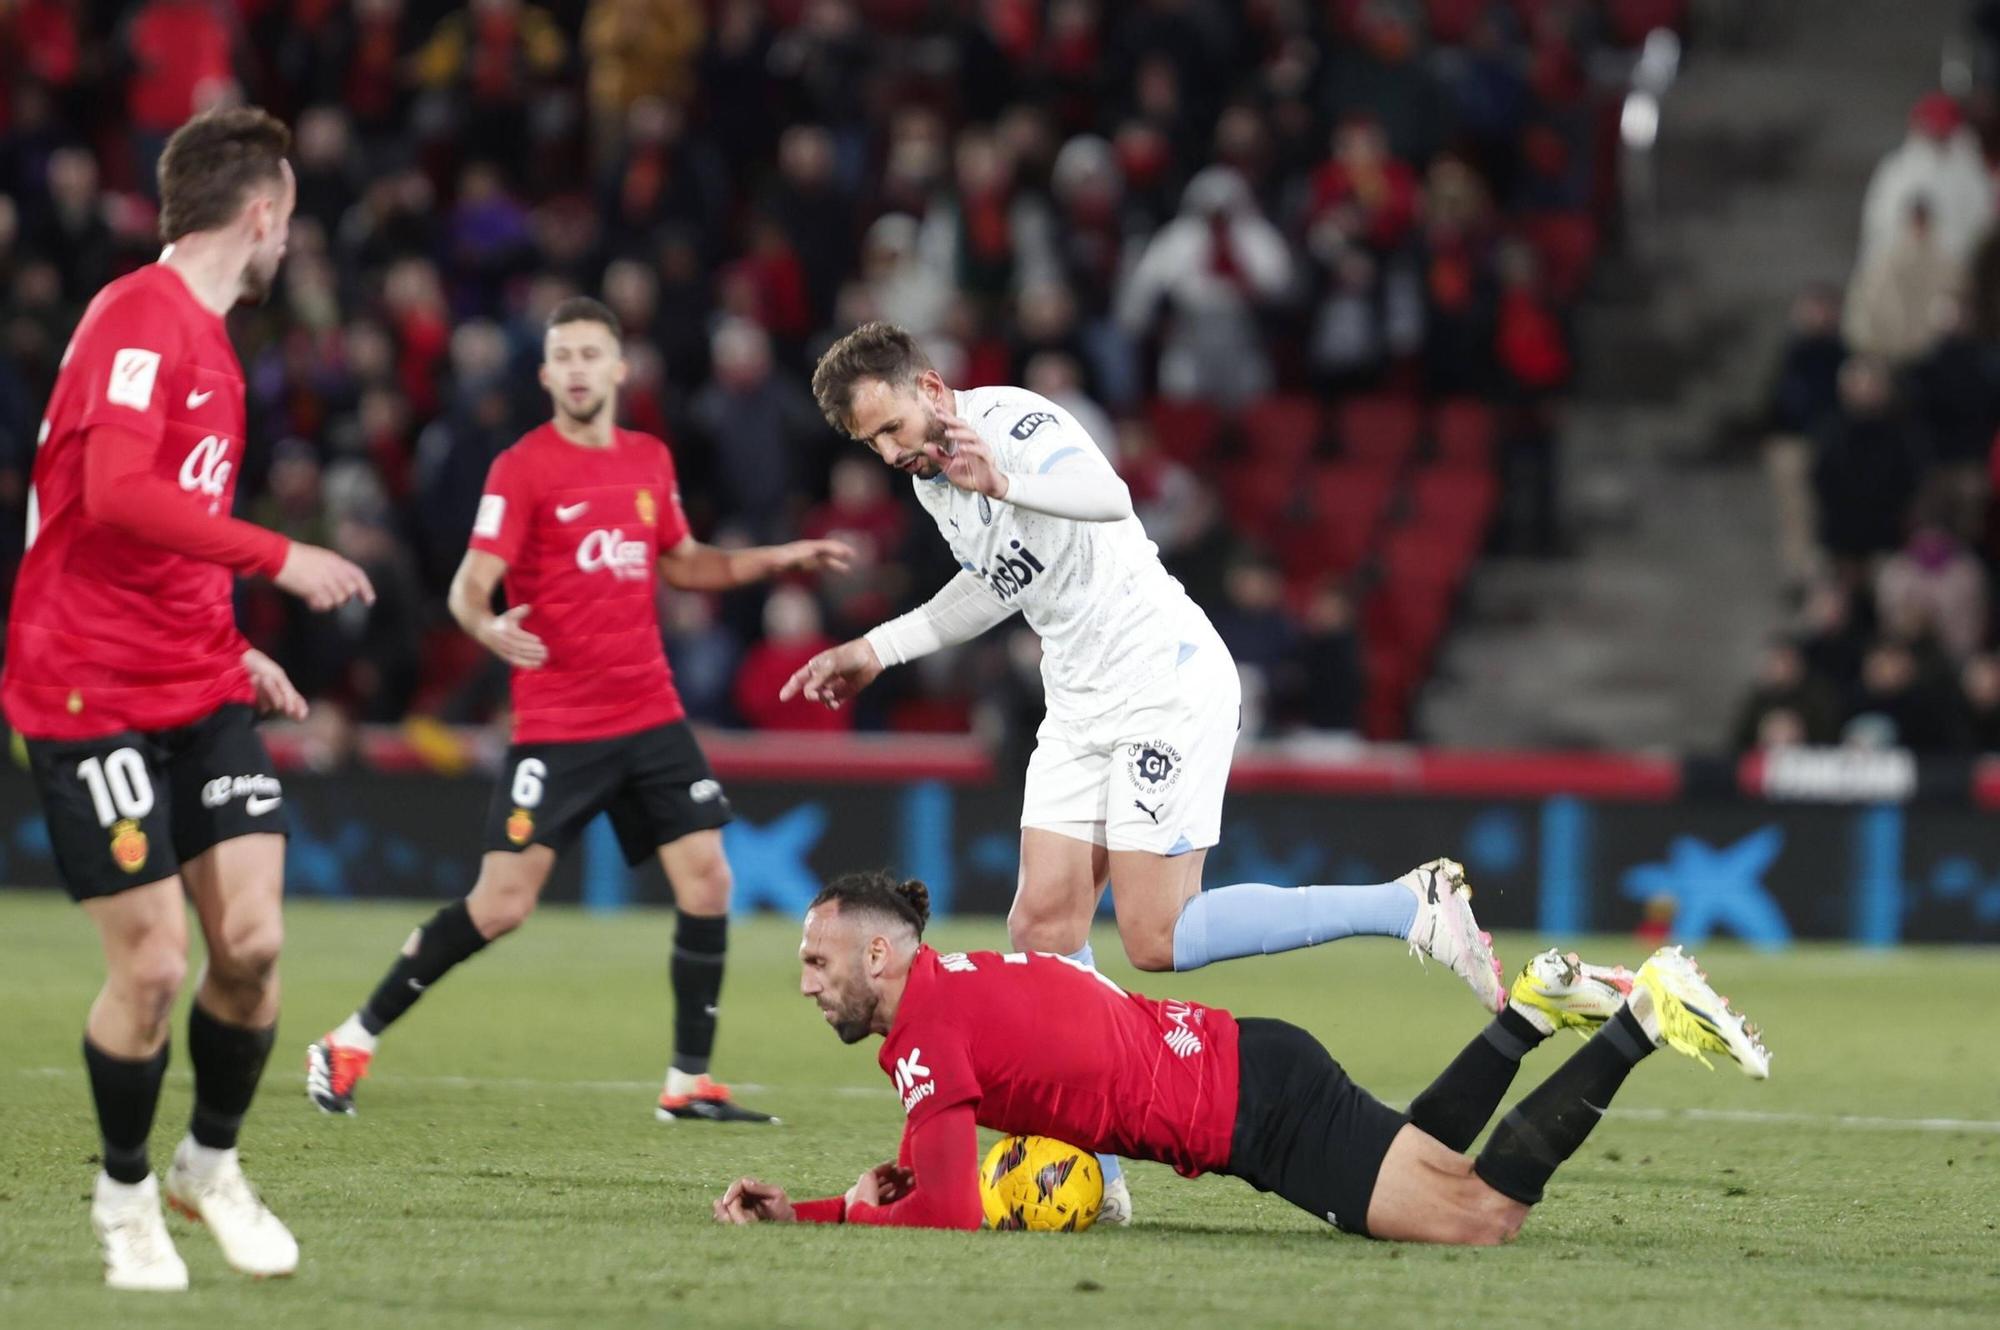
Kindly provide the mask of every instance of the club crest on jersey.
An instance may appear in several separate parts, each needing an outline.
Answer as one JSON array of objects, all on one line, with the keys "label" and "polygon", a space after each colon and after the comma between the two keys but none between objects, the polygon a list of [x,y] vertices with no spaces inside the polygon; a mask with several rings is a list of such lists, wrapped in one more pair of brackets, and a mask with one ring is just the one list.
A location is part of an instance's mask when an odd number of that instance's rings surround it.
[{"label": "club crest on jersey", "polygon": [[1171,788],[1179,778],[1183,758],[1174,747],[1163,740],[1128,745],[1127,750],[1129,772],[1133,782],[1156,794]]},{"label": "club crest on jersey", "polygon": [[656,503],[649,489],[643,488],[637,491],[635,498],[635,506],[640,521],[649,526],[655,523],[657,512]]},{"label": "club crest on jersey", "polygon": [[517,846],[525,844],[534,833],[534,819],[528,810],[517,807],[507,820],[505,827],[509,841]]},{"label": "club crest on jersey", "polygon": [[987,525],[991,524],[993,513],[992,507],[989,497],[983,493],[978,496],[978,508],[982,524]]},{"label": "club crest on jersey", "polygon": [[618,580],[643,580],[647,575],[647,544],[640,540],[627,540],[621,528],[593,530],[580,541],[576,558],[577,565],[583,572],[610,571]]},{"label": "club crest on jersey", "polygon": [[114,861],[120,869],[129,874],[135,873],[144,867],[149,855],[149,839],[136,820],[127,818],[117,821],[113,826],[110,841],[110,852]]},{"label": "club crest on jersey", "polygon": [[1036,411],[1025,416],[1014,425],[1010,431],[1011,436],[1018,440],[1025,440],[1043,426],[1057,422],[1057,417],[1048,412]]}]

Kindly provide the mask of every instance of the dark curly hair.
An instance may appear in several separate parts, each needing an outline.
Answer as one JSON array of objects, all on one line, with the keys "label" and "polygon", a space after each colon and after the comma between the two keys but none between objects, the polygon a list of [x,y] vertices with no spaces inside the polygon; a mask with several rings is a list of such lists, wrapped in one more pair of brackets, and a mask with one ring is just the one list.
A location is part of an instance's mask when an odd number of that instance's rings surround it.
[{"label": "dark curly hair", "polygon": [[827,903],[836,903],[843,914],[852,911],[865,911],[907,924],[921,938],[930,914],[930,895],[927,886],[918,879],[900,879],[885,870],[846,873],[828,883],[810,903],[814,908]]}]

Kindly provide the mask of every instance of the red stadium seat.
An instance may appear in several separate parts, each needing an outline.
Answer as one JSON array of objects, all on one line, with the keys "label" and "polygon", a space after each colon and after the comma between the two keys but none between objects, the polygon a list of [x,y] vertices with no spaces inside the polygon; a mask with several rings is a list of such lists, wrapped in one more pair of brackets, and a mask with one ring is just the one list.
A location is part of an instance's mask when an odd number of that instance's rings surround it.
[{"label": "red stadium seat", "polygon": [[1206,402],[1155,398],[1146,405],[1146,416],[1157,444],[1163,453],[1184,464],[1197,467],[1213,452],[1220,428],[1220,418],[1215,408]]},{"label": "red stadium seat", "polygon": [[1226,469],[1222,485],[1224,505],[1233,528],[1259,542],[1269,540],[1287,509],[1297,498],[1298,470],[1293,464],[1248,458]]},{"label": "red stadium seat", "polygon": [[1475,547],[1482,542],[1498,499],[1498,484],[1491,470],[1445,464],[1425,468],[1416,473],[1411,481],[1412,520],[1428,525],[1445,524],[1465,534]]},{"label": "red stadium seat", "polygon": [[1495,411],[1488,403],[1472,398],[1459,398],[1443,402],[1434,409],[1431,424],[1437,457],[1441,460],[1465,466],[1490,467],[1497,453],[1498,423]]},{"label": "red stadium seat", "polygon": [[1299,396],[1280,396],[1261,399],[1244,408],[1239,423],[1245,450],[1249,456],[1295,465],[1304,462],[1315,451],[1322,428],[1321,411],[1315,399]]},{"label": "red stadium seat", "polygon": [[1597,251],[1597,228],[1590,216],[1585,212],[1542,213],[1523,219],[1520,232],[1537,253],[1547,294],[1560,303],[1569,303],[1580,293],[1590,277]]},{"label": "red stadium seat", "polygon": [[1344,575],[1359,565],[1372,547],[1393,492],[1393,478],[1389,472],[1350,463],[1327,463],[1314,467],[1305,486],[1306,508],[1289,523],[1276,542],[1278,555],[1288,580],[1304,583],[1320,580],[1329,575]]},{"label": "red stadium seat", "polygon": [[1414,401],[1402,397],[1370,396],[1350,398],[1340,403],[1336,409],[1337,423],[1345,457],[1350,460],[1392,467],[1401,466],[1416,450],[1422,428],[1421,411]]}]

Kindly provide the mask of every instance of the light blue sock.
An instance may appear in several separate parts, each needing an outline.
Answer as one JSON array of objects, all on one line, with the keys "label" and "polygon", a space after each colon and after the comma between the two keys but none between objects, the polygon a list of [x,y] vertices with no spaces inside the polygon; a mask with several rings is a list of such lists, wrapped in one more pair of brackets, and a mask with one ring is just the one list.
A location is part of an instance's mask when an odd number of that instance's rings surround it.
[{"label": "light blue sock", "polygon": [[[1108,1186],[1122,1175],[1122,1167],[1117,1156],[1108,1154],[1098,1154],[1096,1157],[1100,1164],[1103,1183]],[[1095,970],[1094,956],[1090,943],[1087,941],[1080,949],[1069,954],[1066,959]]]},{"label": "light blue sock", "polygon": [[1415,920],[1416,898],[1408,888],[1395,882],[1361,886],[1304,886],[1288,888],[1259,884],[1239,884],[1201,892],[1188,901],[1177,921],[1173,941],[1175,971],[1198,969],[1214,961],[1288,951],[1358,935],[1406,938]]}]

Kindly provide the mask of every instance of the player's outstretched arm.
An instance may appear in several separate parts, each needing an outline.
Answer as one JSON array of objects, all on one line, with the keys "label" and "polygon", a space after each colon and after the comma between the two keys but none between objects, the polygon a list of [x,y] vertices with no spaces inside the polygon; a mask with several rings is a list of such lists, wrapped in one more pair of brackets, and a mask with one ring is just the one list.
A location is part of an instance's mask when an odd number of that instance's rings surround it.
[{"label": "player's outstretched arm", "polygon": [[448,609],[465,632],[510,666],[522,669],[537,669],[547,662],[549,652],[543,640],[522,626],[522,621],[531,611],[530,605],[511,606],[504,614],[495,615],[492,609],[494,593],[508,566],[505,560],[487,551],[469,548],[455,574],[448,595]]},{"label": "player's outstretched arm", "polygon": [[801,540],[778,545],[733,550],[707,545],[689,535],[661,554],[658,563],[661,578],[676,589],[703,591],[727,590],[795,571],[846,572],[851,565],[852,551],[846,544],[831,540]]},{"label": "player's outstretched arm", "polygon": [[306,600],[313,610],[328,610],[356,596],[372,604],[375,593],[364,571],[330,551],[291,541],[275,532],[231,516],[203,514],[189,507],[181,491],[151,470],[157,444],[135,430],[101,425],[89,430],[84,451],[83,507],[90,518],[150,544],[193,558],[219,564],[240,573],[271,578],[279,588]]}]

